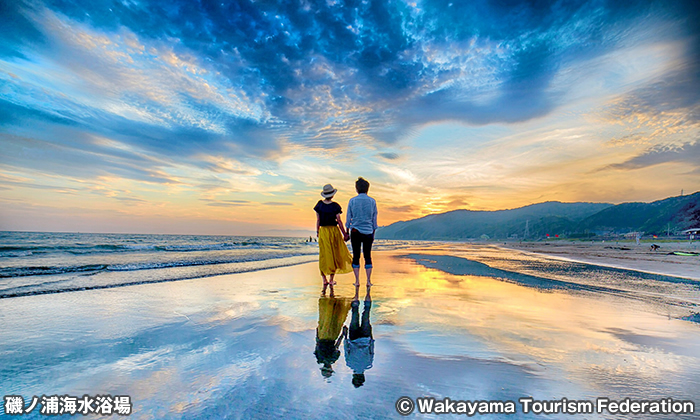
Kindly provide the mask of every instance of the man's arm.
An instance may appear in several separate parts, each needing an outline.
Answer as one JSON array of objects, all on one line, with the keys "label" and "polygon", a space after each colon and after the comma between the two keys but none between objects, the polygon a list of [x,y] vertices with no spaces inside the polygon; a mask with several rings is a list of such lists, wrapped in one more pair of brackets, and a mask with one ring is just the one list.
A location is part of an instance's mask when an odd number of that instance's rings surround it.
[{"label": "man's arm", "polygon": [[374,201],[373,206],[373,231],[376,231],[378,227],[377,219],[377,215],[378,211],[377,210],[376,201]]},{"label": "man's arm", "polygon": [[320,215],[317,211],[316,216],[317,214],[316,227],[316,232],[318,238],[320,227]]}]

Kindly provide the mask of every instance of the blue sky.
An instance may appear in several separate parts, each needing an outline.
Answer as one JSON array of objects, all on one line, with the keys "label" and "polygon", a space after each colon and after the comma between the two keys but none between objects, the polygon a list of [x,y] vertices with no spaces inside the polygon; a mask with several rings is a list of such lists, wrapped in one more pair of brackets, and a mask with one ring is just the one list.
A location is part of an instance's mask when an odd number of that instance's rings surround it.
[{"label": "blue sky", "polygon": [[456,208],[495,210],[545,201],[649,201],[700,189],[700,54],[699,7],[696,2],[347,1],[300,2],[292,1],[0,1],[0,202],[0,229],[208,233],[294,233],[313,230],[313,205],[323,184],[330,182],[340,189],[337,199],[343,206],[351,196],[356,176],[367,177],[380,204],[380,225]]}]

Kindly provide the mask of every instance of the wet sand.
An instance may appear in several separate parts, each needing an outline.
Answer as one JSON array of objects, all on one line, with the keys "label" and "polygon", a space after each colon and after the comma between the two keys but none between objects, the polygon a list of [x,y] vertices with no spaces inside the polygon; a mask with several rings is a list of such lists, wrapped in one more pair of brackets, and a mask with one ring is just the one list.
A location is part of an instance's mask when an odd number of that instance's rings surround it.
[{"label": "wet sand", "polygon": [[638,245],[634,243],[620,242],[569,242],[551,241],[547,243],[539,242],[510,243],[499,245],[504,248],[544,255],[551,257],[600,265],[692,279],[700,281],[700,255],[693,256],[669,255],[675,251],[700,253],[700,242],[695,242],[691,244],[687,242],[656,242],[661,248],[655,251],[650,250],[651,242]]},{"label": "wet sand", "polygon": [[[4,395],[94,395],[98,394],[131,395],[134,419],[246,419],[399,418],[394,405],[399,396],[482,400],[514,400],[530,396],[538,399],[653,398],[696,399],[700,392],[700,328],[697,323],[671,316],[664,310],[666,303],[648,298],[645,290],[631,298],[628,290],[612,293],[591,288],[546,287],[546,272],[534,273],[534,267],[551,263],[528,255],[529,274],[519,273],[508,258],[512,251],[475,248],[462,250],[460,256],[446,256],[453,251],[429,248],[376,253],[369,314],[374,342],[373,360],[361,387],[353,385],[353,371],[346,362],[343,342],[326,378],[315,355],[321,285],[316,263],[245,273],[173,282],[0,300],[0,322],[3,326],[3,339],[0,343],[0,381]],[[339,276],[335,297],[353,300],[355,293],[352,274]],[[548,419],[603,419],[627,417],[596,413],[588,415],[553,414]],[[690,288],[690,294],[678,294],[677,301],[697,293],[697,286],[640,278],[657,286]],[[357,307],[364,310],[367,289],[360,286]],[[506,418],[543,418],[522,412],[519,404],[517,413]],[[585,278],[588,269],[576,265],[575,278]],[[636,282],[634,274],[615,272],[617,280],[625,276]],[[659,415],[638,415],[634,418],[667,418]],[[351,310],[343,321],[347,327],[353,318]],[[671,417],[690,420],[697,413]],[[35,412],[22,418],[46,418]],[[688,305],[673,309],[689,312]],[[541,285],[531,279],[544,279]],[[495,419],[505,415],[486,415]]]}]

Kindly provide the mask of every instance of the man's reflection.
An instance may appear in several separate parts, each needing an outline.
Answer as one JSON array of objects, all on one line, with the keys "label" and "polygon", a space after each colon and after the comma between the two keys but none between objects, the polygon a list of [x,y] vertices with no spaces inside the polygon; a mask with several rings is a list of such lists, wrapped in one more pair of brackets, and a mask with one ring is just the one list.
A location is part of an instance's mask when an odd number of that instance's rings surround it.
[{"label": "man's reflection", "polygon": [[372,367],[374,352],[374,340],[372,334],[372,327],[370,323],[370,316],[371,302],[370,287],[367,287],[367,292],[364,303],[361,319],[359,313],[359,286],[356,286],[355,295],[351,305],[352,313],[349,330],[346,326],[343,331],[345,338],[344,348],[345,352],[345,358],[347,366],[353,370],[353,374],[352,383],[357,389],[365,383],[365,377],[364,372]]},{"label": "man's reflection", "polygon": [[332,364],[336,362],[340,355],[339,346],[343,337],[341,331],[351,305],[349,298],[325,297],[319,298],[319,317],[318,326],[316,332],[316,346],[314,354],[316,355],[317,363],[322,364],[321,373],[325,378],[329,378],[333,373]]}]

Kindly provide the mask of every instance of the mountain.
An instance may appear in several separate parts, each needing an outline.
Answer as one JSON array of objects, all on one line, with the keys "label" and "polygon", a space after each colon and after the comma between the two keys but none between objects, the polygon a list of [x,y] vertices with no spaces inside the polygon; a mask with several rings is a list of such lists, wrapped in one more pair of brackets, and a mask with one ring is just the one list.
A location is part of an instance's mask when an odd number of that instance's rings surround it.
[{"label": "mountain", "polygon": [[626,233],[632,231],[642,231],[652,234],[662,234],[669,230],[678,231],[692,227],[700,226],[700,192],[691,195],[674,197],[649,203],[626,203],[615,205],[604,203],[574,203],[546,202],[509,210],[484,211],[457,210],[444,213],[431,215],[408,221],[397,222],[377,230],[377,239],[409,239],[442,240],[476,239],[480,238],[503,239],[516,236],[520,238],[537,239],[550,235],[559,235],[563,237],[583,237],[598,233]]},{"label": "mountain", "polygon": [[485,211],[458,210],[426,216],[418,219],[394,223],[388,226],[380,228],[377,232],[377,238],[384,239],[411,239],[450,240],[476,238],[486,235],[490,238],[506,238],[517,234],[521,239],[528,229],[528,237],[542,237],[548,233],[552,235],[565,232],[582,220],[613,205],[605,203],[575,203],[545,202],[511,210]]},{"label": "mountain", "polygon": [[700,227],[700,191],[690,195],[672,197],[650,203],[624,203],[607,208],[583,220],[578,226],[578,230],[619,231],[641,231],[650,234],[665,234],[669,229],[679,231],[693,227]]}]

